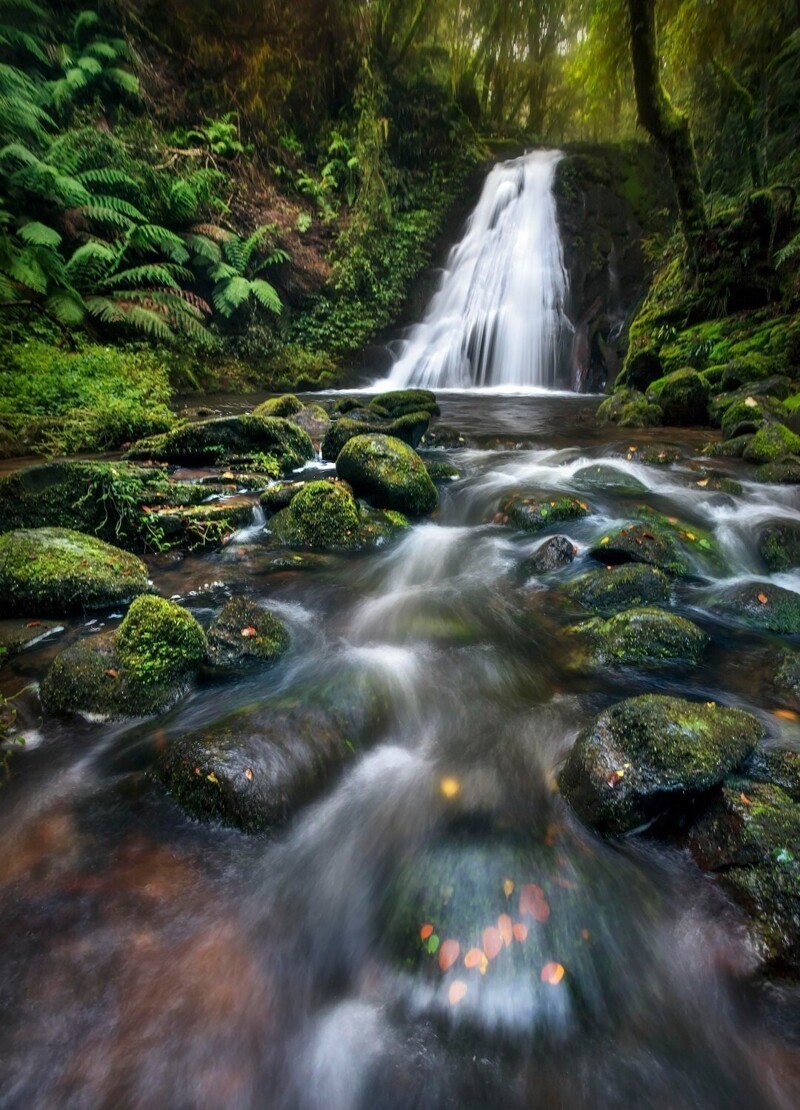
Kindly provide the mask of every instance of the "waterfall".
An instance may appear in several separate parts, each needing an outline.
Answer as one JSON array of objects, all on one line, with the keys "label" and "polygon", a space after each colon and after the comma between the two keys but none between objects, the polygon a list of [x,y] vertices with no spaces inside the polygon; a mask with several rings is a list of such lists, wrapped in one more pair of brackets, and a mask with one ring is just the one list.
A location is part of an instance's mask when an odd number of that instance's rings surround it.
[{"label": "waterfall", "polygon": [[537,151],[495,166],[487,177],[482,194],[461,241],[452,250],[439,291],[434,296],[424,319],[412,331],[382,388],[422,387],[464,389],[479,387],[555,388],[566,385],[570,325],[565,314],[567,283],[552,185],[561,152]]}]

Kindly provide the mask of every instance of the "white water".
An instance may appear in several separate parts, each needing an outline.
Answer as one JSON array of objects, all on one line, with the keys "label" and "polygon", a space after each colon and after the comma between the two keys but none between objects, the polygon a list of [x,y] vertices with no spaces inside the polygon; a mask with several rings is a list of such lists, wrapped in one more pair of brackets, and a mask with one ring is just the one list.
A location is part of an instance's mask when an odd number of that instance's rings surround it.
[{"label": "white water", "polygon": [[496,165],[487,178],[481,197],[461,241],[452,250],[440,289],[432,301],[423,322],[414,328],[388,378],[377,384],[382,388],[423,387],[435,389],[505,388],[554,389],[560,382],[565,341],[569,342],[571,326],[564,312],[567,284],[552,186],[560,151],[536,151],[517,159]]}]

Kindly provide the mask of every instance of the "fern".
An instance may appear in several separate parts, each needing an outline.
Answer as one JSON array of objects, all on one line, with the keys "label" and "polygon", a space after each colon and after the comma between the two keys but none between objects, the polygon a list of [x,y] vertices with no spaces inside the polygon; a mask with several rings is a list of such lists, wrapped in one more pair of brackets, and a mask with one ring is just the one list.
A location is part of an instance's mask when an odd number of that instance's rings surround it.
[{"label": "fern", "polygon": [[782,266],[800,254],[800,232],[793,237],[793,239],[775,254],[776,266]]},{"label": "fern", "polygon": [[30,221],[19,228],[19,236],[22,241],[33,246],[49,247],[55,249],[62,243],[62,236],[54,229],[36,221]]}]

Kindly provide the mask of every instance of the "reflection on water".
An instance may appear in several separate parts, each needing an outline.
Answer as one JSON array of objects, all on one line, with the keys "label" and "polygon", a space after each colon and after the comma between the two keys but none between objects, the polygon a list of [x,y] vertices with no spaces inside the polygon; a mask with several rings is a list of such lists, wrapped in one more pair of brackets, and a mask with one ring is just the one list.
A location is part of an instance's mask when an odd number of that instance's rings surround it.
[{"label": "reflection on water", "polygon": [[[151,562],[155,584],[208,621],[235,589],[273,605],[292,628],[294,648],[278,666],[227,684],[205,683],[159,720],[110,725],[40,719],[34,690],[19,697],[20,720],[39,740],[14,761],[14,778],[2,793],[0,894],[2,1106],[275,1107],[281,1110],[470,1107],[776,1107],[793,1105],[798,1075],[798,1000],[791,987],[757,988],[746,979],[753,960],[739,915],[678,850],[645,842],[603,843],[579,826],[553,790],[554,771],[581,726],[612,699],[656,688],[716,699],[768,713],[770,644],[736,623],[715,621],[704,608],[705,579],[676,588],[674,602],[713,635],[713,646],[694,671],[576,673],[568,668],[563,629],[572,618],[545,579],[525,577],[518,567],[541,540],[492,524],[499,498],[512,490],[580,494],[593,514],[563,528],[580,553],[562,579],[585,571],[587,549],[642,503],[713,530],[725,554],[727,576],[760,574],[753,527],[769,517],[798,517],[796,495],[782,488],[746,486],[741,497],[704,487],[690,456],[666,469],[626,460],[632,445],[583,421],[593,405],[585,400],[446,396],[443,419],[478,437],[508,436],[528,447],[451,452],[463,478],[446,489],[440,514],[388,548],[299,571],[274,569],[259,521],[224,552]],[[299,812],[288,827],[260,838],[191,821],[145,777],[147,768],[173,737],[279,695],[312,695],[371,710],[369,743],[315,804]],[[6,693],[38,679],[56,650],[92,629],[76,621],[19,656],[2,681]],[[469,953],[482,945],[495,954],[484,962]],[[790,573],[780,583],[798,592],[800,578]],[[601,455],[612,472],[592,473]]]}]

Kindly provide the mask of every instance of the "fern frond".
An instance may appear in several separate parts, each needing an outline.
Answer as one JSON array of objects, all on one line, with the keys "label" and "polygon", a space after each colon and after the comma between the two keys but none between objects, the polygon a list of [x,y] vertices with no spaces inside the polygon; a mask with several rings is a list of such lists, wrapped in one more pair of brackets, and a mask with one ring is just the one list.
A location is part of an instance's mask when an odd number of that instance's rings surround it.
[{"label": "fern frond", "polygon": [[775,254],[776,265],[781,266],[800,254],[800,232],[793,239]]},{"label": "fern frond", "polygon": [[129,230],[134,224],[130,218],[112,207],[90,204],[80,205],[82,214],[91,221],[123,230]]},{"label": "fern frond", "polygon": [[136,226],[131,232],[129,240],[131,246],[140,249],[159,250],[174,262],[182,265],[189,260],[189,254],[183,241],[179,235],[159,225],[145,223]]},{"label": "fern frond", "polygon": [[261,305],[276,314],[280,314],[282,310],[282,305],[277,292],[271,284],[262,279],[257,278],[250,282],[250,290],[252,294]]},{"label": "fern frond", "polygon": [[138,96],[140,92],[140,84],[138,79],[132,72],[115,67],[104,70],[104,76],[125,92],[131,95]]},{"label": "fern frond", "polygon": [[203,236],[219,244],[223,244],[229,241],[233,236],[231,232],[217,225],[204,223],[194,225],[189,229],[191,233]]},{"label": "fern frond", "polygon": [[99,14],[93,10],[83,10],[75,18],[72,28],[73,37],[76,42],[80,41],[81,34],[86,31],[97,26],[100,21]]},{"label": "fern frond", "polygon": [[96,58],[88,54],[83,54],[77,60],[75,64],[80,69],[90,78],[95,77],[102,73],[104,68],[101,62]]},{"label": "fern frond", "polygon": [[62,243],[62,236],[54,229],[36,221],[30,221],[19,228],[18,233],[21,240],[27,244],[34,246],[47,247],[55,249]]},{"label": "fern frond", "polygon": [[105,280],[104,285],[111,288],[129,284],[133,286],[150,285],[163,285],[176,290],[180,290],[178,276],[186,280],[191,280],[191,273],[177,266],[170,264],[146,264],[136,267],[132,267],[113,275]]},{"label": "fern frond", "polygon": [[86,308],[80,295],[74,291],[60,290],[48,296],[45,302],[46,309],[64,325],[68,327],[76,327],[83,323],[86,313]]},{"label": "fern frond", "polygon": [[65,271],[68,276],[79,284],[106,276],[117,265],[119,258],[119,252],[106,243],[96,240],[91,240],[78,247],[66,263]]},{"label": "fern frond", "polygon": [[131,203],[121,198],[111,195],[98,195],[91,198],[92,205],[103,208],[108,208],[126,217],[133,222],[142,223],[146,223],[146,218],[143,213]]},{"label": "fern frond", "polygon": [[215,308],[224,316],[228,318],[249,299],[251,288],[250,282],[245,277],[237,276],[227,281],[221,282],[213,289],[212,298]]},{"label": "fern frond", "polygon": [[217,282],[226,282],[241,276],[235,268],[226,262],[221,262],[212,268],[209,272],[211,279]]},{"label": "fern frond", "polygon": [[174,334],[161,312],[135,304],[103,297],[87,298],[86,306],[89,313],[94,317],[107,324],[125,325],[152,337],[168,341],[174,340]]},{"label": "fern frond", "polygon": [[185,233],[183,239],[186,244],[200,262],[212,265],[221,262],[221,252],[219,246],[206,236],[193,233]]},{"label": "fern frond", "polygon": [[126,173],[106,166],[87,170],[76,174],[76,179],[85,185],[90,186],[94,185],[106,188],[125,187],[133,189],[137,189],[137,182]]}]

